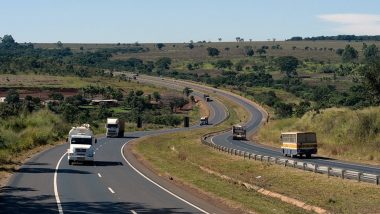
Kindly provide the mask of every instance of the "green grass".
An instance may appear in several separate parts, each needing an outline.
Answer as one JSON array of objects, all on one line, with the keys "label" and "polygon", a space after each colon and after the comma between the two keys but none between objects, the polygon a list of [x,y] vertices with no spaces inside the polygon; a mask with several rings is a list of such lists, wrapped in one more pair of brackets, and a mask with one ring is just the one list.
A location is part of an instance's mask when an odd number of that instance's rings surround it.
[{"label": "green grass", "polygon": [[319,154],[341,159],[380,164],[380,107],[372,107],[360,110],[353,110],[345,108],[335,108],[323,110],[320,114],[313,112],[309,112],[299,119],[294,118],[271,121],[266,128],[259,131],[259,138],[261,142],[271,144],[276,146],[280,146],[279,138],[281,131],[292,131],[296,130],[303,131],[316,131],[319,145]]},{"label": "green grass", "polygon": [[7,119],[0,122],[0,139],[1,143],[0,152],[0,163],[12,162],[12,157],[16,156],[25,151],[43,145],[51,144],[60,139],[67,133],[70,126],[61,121],[61,120],[58,116],[47,110],[42,110],[26,116],[21,116]]}]

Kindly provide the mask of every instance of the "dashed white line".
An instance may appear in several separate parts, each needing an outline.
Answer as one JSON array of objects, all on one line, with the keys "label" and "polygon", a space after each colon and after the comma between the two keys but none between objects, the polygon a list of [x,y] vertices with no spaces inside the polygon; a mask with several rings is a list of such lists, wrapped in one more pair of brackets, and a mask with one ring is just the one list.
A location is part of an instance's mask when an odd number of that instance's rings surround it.
[{"label": "dashed white line", "polygon": [[114,194],[115,192],[109,187],[108,186],[108,190],[112,193]]},{"label": "dashed white line", "polygon": [[152,180],[146,176],[141,172],[134,167],[125,157],[123,153],[124,148],[127,143],[126,143],[122,146],[121,150],[121,154],[126,163],[135,171],[139,174],[144,178],[161,189],[174,197],[191,206],[203,213],[208,214],[209,214],[208,212],[193,204],[189,202],[177,195],[168,190]]},{"label": "dashed white line", "polygon": [[137,214],[137,212],[133,210],[130,210],[132,214]]},{"label": "dashed white line", "polygon": [[101,178],[102,176],[100,173],[96,173],[99,175],[97,176]]}]

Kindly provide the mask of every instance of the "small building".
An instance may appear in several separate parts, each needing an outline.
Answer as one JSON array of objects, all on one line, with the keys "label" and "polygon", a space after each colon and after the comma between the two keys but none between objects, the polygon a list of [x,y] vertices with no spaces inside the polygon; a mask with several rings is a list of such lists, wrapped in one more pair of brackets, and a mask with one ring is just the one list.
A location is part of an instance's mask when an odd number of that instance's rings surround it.
[{"label": "small building", "polygon": [[92,99],[90,105],[95,105],[106,104],[110,106],[118,106],[118,100],[114,99],[94,99],[93,101]]}]

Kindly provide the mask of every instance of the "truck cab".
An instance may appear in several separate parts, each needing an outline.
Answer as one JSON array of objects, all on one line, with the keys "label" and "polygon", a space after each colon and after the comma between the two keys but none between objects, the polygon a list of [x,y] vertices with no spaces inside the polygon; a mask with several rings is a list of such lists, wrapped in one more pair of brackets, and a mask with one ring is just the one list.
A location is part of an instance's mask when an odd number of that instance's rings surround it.
[{"label": "truck cab", "polygon": [[235,125],[232,127],[233,139],[234,140],[245,140],[246,138],[246,130],[245,126],[240,125],[238,124],[239,125]]},{"label": "truck cab", "polygon": [[209,124],[208,119],[208,117],[206,116],[202,117],[201,116],[200,123],[201,127],[203,125],[208,125]]},{"label": "truck cab", "polygon": [[208,102],[212,101],[212,100],[208,94],[204,94],[203,96],[206,102]]},{"label": "truck cab", "polygon": [[106,129],[106,137],[122,137],[124,136],[125,122],[122,120],[118,118],[107,118],[107,122],[105,127]]},{"label": "truck cab", "polygon": [[94,162],[94,144],[97,143],[97,139],[94,136],[89,124],[82,124],[84,125],[78,127],[74,127],[70,130],[69,135],[67,139],[67,141],[69,144],[69,148],[67,152],[68,156],[69,165],[72,165],[73,162],[87,162],[91,164],[95,163]]}]

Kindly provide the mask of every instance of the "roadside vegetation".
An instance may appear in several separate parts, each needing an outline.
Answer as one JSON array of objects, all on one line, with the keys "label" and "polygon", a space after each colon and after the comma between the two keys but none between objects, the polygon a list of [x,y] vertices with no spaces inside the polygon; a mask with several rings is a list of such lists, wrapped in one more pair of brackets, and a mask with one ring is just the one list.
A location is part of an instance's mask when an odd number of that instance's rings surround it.
[{"label": "roadside vegetation", "polygon": [[[190,115],[192,121],[197,121],[199,116],[199,109],[194,97],[166,89],[153,86],[139,84],[128,80],[117,80],[106,77],[80,79],[76,77],[63,77],[45,76],[32,74],[26,75],[8,75],[0,75],[8,80],[6,85],[2,85],[0,92],[6,100],[0,104],[0,164],[10,164],[15,156],[21,155],[25,152],[36,147],[54,143],[65,138],[70,128],[83,123],[89,123],[96,134],[105,133],[104,125],[107,117],[117,117],[125,119],[127,123],[126,131],[139,130],[148,130],[175,127],[181,125],[184,116]],[[136,128],[137,117],[141,117],[143,124],[142,128]],[[55,87],[46,86],[52,81],[56,83]],[[17,84],[21,79],[26,85]],[[29,78],[36,81],[25,81]],[[71,82],[65,87],[66,82]]]}]

